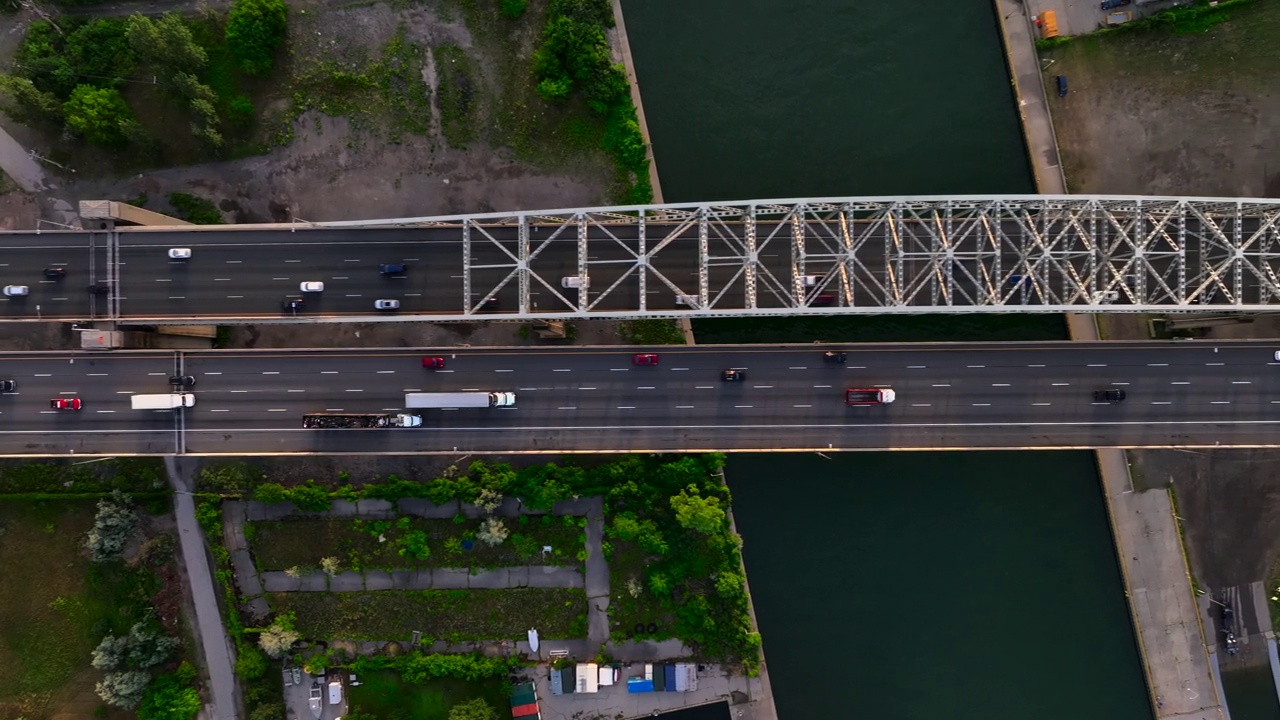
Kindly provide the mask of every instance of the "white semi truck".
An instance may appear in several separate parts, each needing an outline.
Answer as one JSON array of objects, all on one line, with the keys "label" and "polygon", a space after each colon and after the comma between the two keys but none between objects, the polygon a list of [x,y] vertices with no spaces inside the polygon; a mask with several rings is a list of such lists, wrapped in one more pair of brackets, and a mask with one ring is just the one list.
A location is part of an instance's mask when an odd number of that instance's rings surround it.
[{"label": "white semi truck", "polygon": [[195,403],[195,397],[193,393],[167,393],[163,394],[139,394],[131,396],[131,409],[154,410],[170,410],[185,407],[193,407]]},{"label": "white semi truck", "polygon": [[500,407],[514,407],[516,400],[515,392],[439,392],[437,393],[406,393],[405,398],[405,407],[411,409],[423,409],[427,408],[446,409]]}]

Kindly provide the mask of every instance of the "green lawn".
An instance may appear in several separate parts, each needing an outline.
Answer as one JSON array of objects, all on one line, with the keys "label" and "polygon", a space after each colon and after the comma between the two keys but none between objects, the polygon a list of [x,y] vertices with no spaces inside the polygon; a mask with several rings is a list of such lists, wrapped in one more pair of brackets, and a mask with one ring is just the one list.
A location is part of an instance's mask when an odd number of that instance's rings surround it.
[{"label": "green lawn", "polygon": [[537,628],[544,638],[585,637],[586,596],[581,589],[523,589],[386,591],[342,593],[303,592],[277,593],[268,596],[275,612],[294,611],[297,617],[296,627],[305,639],[358,639],[407,640],[415,630],[432,639],[469,640],[525,639],[528,628]]},{"label": "green lawn", "polygon": [[[343,569],[483,568],[538,565],[581,566],[578,556],[584,541],[579,517],[529,517],[524,523],[509,518],[505,522],[511,534],[503,544],[494,548],[473,539],[471,551],[462,549],[462,540],[474,538],[480,523],[471,519],[459,524],[451,520],[409,518],[404,529],[390,522],[379,523],[348,518],[302,518],[250,524],[251,548],[260,571],[283,570],[296,566],[318,567],[323,557],[338,557]],[[411,532],[426,532],[430,555],[424,560],[400,553],[403,539]],[[554,549],[544,557],[540,549],[549,545]]]},{"label": "green lawn", "polygon": [[117,567],[91,565],[83,553],[83,537],[94,521],[95,503],[91,501],[0,501],[0,574],[6,581],[0,584],[0,678],[0,717],[43,717],[50,699],[75,676],[89,669],[90,653],[105,633],[123,634],[142,613],[154,586],[149,573],[130,572]]},{"label": "green lawn", "polygon": [[390,671],[379,671],[359,675],[359,681],[363,684],[349,689],[350,708],[352,713],[370,714],[382,720],[447,720],[449,708],[456,704],[478,697],[483,698],[499,712],[498,717],[508,716],[509,698],[507,684],[502,679],[476,683],[453,679],[437,679],[420,686],[403,681],[398,674]]}]

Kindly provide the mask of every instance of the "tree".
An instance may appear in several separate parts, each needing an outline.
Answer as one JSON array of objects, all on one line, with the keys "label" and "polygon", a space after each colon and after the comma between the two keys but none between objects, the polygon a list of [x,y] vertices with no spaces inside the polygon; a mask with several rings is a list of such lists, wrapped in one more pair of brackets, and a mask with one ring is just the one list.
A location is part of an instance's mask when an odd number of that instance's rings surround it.
[{"label": "tree", "polygon": [[128,671],[107,673],[96,685],[96,690],[101,699],[108,704],[128,710],[137,707],[142,698],[151,679],[150,674],[144,671],[132,670]]},{"label": "tree", "polygon": [[284,0],[234,0],[230,9],[225,35],[228,46],[243,71],[251,75],[265,76],[272,70],[275,54],[284,41],[287,27],[287,12]]},{"label": "tree", "polygon": [[253,490],[253,496],[256,501],[267,504],[274,504],[286,501],[286,496],[284,487],[278,483],[267,482],[269,483],[263,483]]},{"label": "tree", "polygon": [[202,707],[200,696],[192,684],[195,677],[195,670],[189,663],[183,662],[176,671],[158,676],[147,689],[137,713],[138,720],[192,720]]},{"label": "tree", "polygon": [[11,97],[15,104],[0,105],[4,111],[14,116],[40,120],[60,119],[62,115],[61,104],[52,93],[40,91],[29,79],[4,75],[0,75],[0,96]]},{"label": "tree", "polygon": [[676,514],[676,520],[682,527],[707,535],[715,534],[722,529],[726,518],[725,510],[720,507],[719,499],[715,497],[701,497],[696,486],[692,484],[670,499],[670,504]]},{"label": "tree", "polygon": [[299,639],[299,634],[294,628],[294,616],[292,612],[280,614],[269,627],[262,631],[259,637],[259,645],[271,658],[278,659],[288,652]]},{"label": "tree", "polygon": [[268,665],[266,656],[256,648],[251,645],[238,643],[235,671],[240,678],[250,681],[260,678],[267,672]]},{"label": "tree", "polygon": [[496,546],[502,544],[507,538],[509,534],[509,530],[505,527],[503,520],[496,518],[488,518],[481,524],[481,528],[477,535],[477,539],[486,544],[492,546]]},{"label": "tree", "polygon": [[149,65],[159,74],[169,78],[180,72],[196,73],[204,69],[208,62],[207,53],[195,40],[190,30],[179,15],[166,13],[156,21],[137,13],[129,18],[126,33],[129,45],[140,60]]},{"label": "tree", "polygon": [[499,720],[498,712],[482,698],[476,698],[471,700],[456,704],[449,710],[448,720]]},{"label": "tree", "polygon": [[118,90],[107,88],[96,88],[86,85],[78,85],[73,91],[69,100],[62,106],[68,127],[84,136],[88,142],[103,145],[115,145],[123,142],[126,136],[126,127],[137,122]]},{"label": "tree", "polygon": [[503,496],[501,493],[491,489],[486,488],[481,490],[475,502],[478,507],[487,513],[493,513],[501,504],[503,500]]},{"label": "tree", "polygon": [[178,640],[153,630],[149,630],[141,623],[136,623],[131,629],[128,637],[129,641],[129,649],[127,661],[130,666],[139,669],[146,669],[159,664],[169,657],[179,644]]},{"label": "tree", "polygon": [[128,636],[116,637],[109,635],[103,638],[91,654],[91,664],[95,669],[104,670],[114,670],[122,664],[128,652],[129,640]]},{"label": "tree", "polygon": [[[138,515],[131,509],[132,502],[131,497],[116,489],[109,498],[103,498],[98,502],[94,525],[87,535],[86,543],[91,559],[96,562],[101,562],[118,559],[123,552],[125,546],[133,535],[138,523]],[[113,90],[98,90],[84,86],[79,86],[77,92],[83,89],[91,93],[104,92],[118,94]],[[71,123],[71,113],[68,111],[68,122]]]}]

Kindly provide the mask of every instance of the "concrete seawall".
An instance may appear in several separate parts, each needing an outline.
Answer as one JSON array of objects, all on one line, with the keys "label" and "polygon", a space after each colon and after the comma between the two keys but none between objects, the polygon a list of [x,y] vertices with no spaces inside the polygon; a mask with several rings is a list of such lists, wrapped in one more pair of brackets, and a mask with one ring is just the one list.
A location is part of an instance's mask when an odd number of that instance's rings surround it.
[{"label": "concrete seawall", "polygon": [[630,89],[632,100],[636,109],[638,125],[646,146],[646,156],[649,161],[649,172],[654,204],[663,204],[664,201],[653,151],[653,146],[647,123],[625,26],[625,21],[620,0],[612,0],[612,6],[615,23],[615,30],[611,35],[611,44],[616,60],[620,60],[624,67]]},{"label": "concrete seawall", "polygon": [[1035,29],[1023,0],[994,0],[995,9],[1001,32],[1007,65],[1020,117],[1020,122],[1038,194],[1065,194],[1067,189],[1039,60],[1035,47]]}]

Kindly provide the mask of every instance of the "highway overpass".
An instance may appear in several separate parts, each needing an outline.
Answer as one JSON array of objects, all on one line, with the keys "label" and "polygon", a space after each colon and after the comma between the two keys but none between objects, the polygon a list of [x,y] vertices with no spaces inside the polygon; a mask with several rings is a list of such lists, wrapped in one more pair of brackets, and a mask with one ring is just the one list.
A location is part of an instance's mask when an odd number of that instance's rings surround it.
[{"label": "highway overpass", "polygon": [[[0,234],[0,285],[28,285],[32,292],[26,297],[0,297],[0,320],[114,320],[138,323],[235,323],[468,320],[486,312],[507,319],[536,319],[899,313],[1269,311],[1279,295],[1280,200],[1094,196],[1004,196],[981,197],[827,198],[554,210],[443,217],[259,226],[117,227],[109,221],[93,221],[91,230]],[[379,298],[400,301],[399,312],[374,311]],[[68,270],[64,279],[43,279],[41,270],[57,266]],[[407,264],[404,274],[381,275],[380,264]],[[301,282],[324,282],[324,292],[303,294]],[[170,259],[169,248],[191,249],[189,260]],[[587,278],[573,287],[568,277]]]},{"label": "highway overpass", "polygon": [[[17,391],[0,395],[0,456],[97,456],[147,454],[451,454],[516,452],[720,451],[1272,446],[1280,435],[1280,342],[1160,342],[839,345],[442,349],[60,353],[0,354],[0,379],[16,380]],[[371,430],[303,430],[300,418],[307,412],[401,412],[406,391],[513,390],[519,395],[515,409],[422,410],[423,428]],[[177,373],[196,377],[196,406],[180,411],[132,411],[130,394],[168,392],[168,376]],[[845,387],[892,387],[898,399],[890,406],[850,407],[842,402]],[[1128,397],[1119,405],[1094,402],[1093,392],[1121,388]],[[658,366],[633,366],[632,352],[660,352]],[[79,397],[80,411],[52,410],[50,399]],[[824,364],[821,350],[845,350],[849,356],[845,365]],[[721,370],[742,369],[746,382],[721,382]],[[423,369],[423,356],[445,356],[444,369]]]}]

